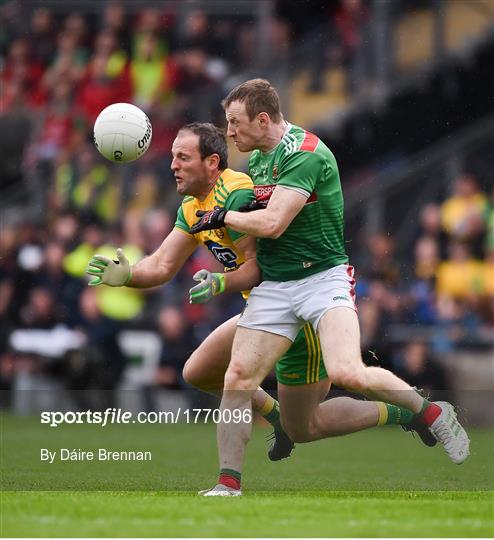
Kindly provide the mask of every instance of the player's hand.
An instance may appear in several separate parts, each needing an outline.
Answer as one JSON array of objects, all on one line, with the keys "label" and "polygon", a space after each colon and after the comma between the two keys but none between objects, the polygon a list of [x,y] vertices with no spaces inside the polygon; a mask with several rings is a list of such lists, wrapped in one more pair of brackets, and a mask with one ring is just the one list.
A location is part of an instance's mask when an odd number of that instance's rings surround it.
[{"label": "player's hand", "polygon": [[129,261],[124,254],[122,249],[118,248],[116,252],[117,260],[113,260],[103,255],[96,254],[89,262],[86,272],[88,275],[93,277],[88,283],[89,286],[96,286],[101,284],[105,284],[114,287],[124,286],[131,279],[131,273]]},{"label": "player's hand", "polygon": [[237,211],[240,212],[249,212],[258,210],[263,209],[265,209],[267,205],[267,201],[261,202],[263,201],[254,200],[246,204],[240,206]]},{"label": "player's hand", "polygon": [[204,303],[208,302],[211,298],[224,292],[225,286],[225,278],[223,274],[217,273],[212,273],[207,270],[203,269],[196,273],[192,278],[200,283],[189,290],[190,300],[190,304]]},{"label": "player's hand", "polygon": [[190,233],[193,234],[206,230],[216,229],[224,227],[224,222],[227,211],[224,207],[215,206],[213,210],[207,211],[197,211],[196,216],[200,218],[190,229]]}]

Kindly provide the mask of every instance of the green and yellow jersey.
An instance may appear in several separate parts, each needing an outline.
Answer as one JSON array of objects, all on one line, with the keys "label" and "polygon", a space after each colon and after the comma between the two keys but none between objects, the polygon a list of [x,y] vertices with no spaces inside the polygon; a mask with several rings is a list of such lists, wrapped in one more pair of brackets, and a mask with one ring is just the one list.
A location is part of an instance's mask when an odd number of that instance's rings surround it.
[{"label": "green and yellow jersey", "polygon": [[[253,183],[248,175],[227,168],[222,172],[215,185],[206,198],[202,201],[192,196],[186,196],[178,210],[175,224],[175,228],[190,235],[190,229],[198,219],[196,212],[200,210],[207,211],[212,210],[216,206],[220,206],[230,210],[237,210],[241,206],[254,200]],[[192,235],[197,243],[204,245],[224,268],[225,272],[236,270],[245,262],[243,254],[235,245],[244,235],[226,227],[219,229],[205,231]],[[242,293],[246,299],[246,294]]]}]

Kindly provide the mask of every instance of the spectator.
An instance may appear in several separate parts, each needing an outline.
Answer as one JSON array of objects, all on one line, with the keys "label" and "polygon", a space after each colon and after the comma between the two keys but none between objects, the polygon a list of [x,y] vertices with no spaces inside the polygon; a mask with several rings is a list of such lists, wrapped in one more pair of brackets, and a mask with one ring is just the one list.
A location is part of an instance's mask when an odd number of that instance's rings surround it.
[{"label": "spectator", "polygon": [[159,332],[162,339],[162,349],[159,368],[156,374],[156,384],[162,387],[177,389],[182,387],[181,373],[185,363],[195,347],[194,334],[184,318],[182,313],[177,307],[169,306],[162,309],[159,314],[158,325]]},{"label": "spectator", "polygon": [[480,262],[472,257],[470,247],[464,242],[457,240],[451,240],[449,248],[449,259],[443,262],[438,266],[436,278],[436,290],[439,297],[445,296],[463,300],[467,300],[473,304],[481,291],[482,285],[482,266]]},{"label": "spectator", "polygon": [[150,254],[157,250],[162,243],[164,238],[171,232],[173,225],[172,219],[170,215],[166,210],[156,208],[147,212],[145,216],[144,215],[143,228],[145,247],[145,253]]},{"label": "spectator", "polygon": [[103,222],[110,223],[117,217],[119,209],[119,184],[118,180],[111,177],[109,166],[99,155],[95,153],[93,148],[86,144],[83,148],[80,148],[76,160],[75,166],[76,182],[72,192],[72,204],[83,216]]},{"label": "spectator", "polygon": [[208,58],[205,52],[199,48],[194,48],[181,51],[179,59],[180,76],[176,89],[180,96],[179,104],[184,112],[184,119],[186,122],[197,121],[210,121],[217,110],[220,99],[218,84],[209,76],[207,68]]},{"label": "spectator", "polygon": [[94,51],[94,56],[102,56],[107,58],[106,74],[111,78],[118,77],[125,74],[125,70],[128,69],[128,56],[126,51],[121,47],[117,41],[116,35],[111,30],[102,30],[97,36],[95,40]]},{"label": "spectator", "polygon": [[129,83],[126,71],[113,78],[109,76],[107,71],[108,57],[99,54],[94,56],[91,60],[86,74],[81,82],[77,97],[77,104],[84,120],[86,125],[91,128],[102,109],[113,103],[123,102],[127,102],[131,99]]},{"label": "spectator", "polygon": [[436,300],[437,319],[437,323],[432,341],[433,351],[439,354],[446,354],[455,351],[461,346],[470,346],[477,336],[478,338],[481,326],[481,322],[477,312],[472,310],[466,301],[449,296],[438,296]]},{"label": "spectator", "polygon": [[[114,287],[97,287],[97,301],[99,309],[105,317],[121,323],[133,321],[141,316],[145,306],[146,298],[145,293],[138,289],[132,288],[115,288]],[[143,257],[143,253],[139,245],[126,241],[119,244],[132,264],[134,264]],[[115,257],[115,244],[106,244],[100,246],[94,251],[92,255],[98,253],[112,258]]]},{"label": "spectator", "polygon": [[80,279],[85,278],[85,270],[88,260],[95,254],[98,247],[104,244],[105,240],[105,234],[101,225],[96,223],[89,223],[82,228],[80,243],[70,252],[65,256],[63,264],[65,271],[72,276]]},{"label": "spectator", "polygon": [[48,104],[41,117],[41,126],[40,133],[35,144],[35,151],[37,159],[41,161],[48,161],[53,162],[59,154],[71,144],[71,138],[74,127],[74,121],[72,113],[72,92],[73,88],[70,82],[62,78],[50,91]]},{"label": "spectator", "polygon": [[394,251],[395,251],[394,240],[389,234],[379,233],[369,237],[367,245],[370,255],[370,259],[364,267],[362,272],[366,277],[379,280],[393,288],[398,284],[400,277],[400,271]]},{"label": "spectator", "polygon": [[145,8],[139,14],[136,28],[133,34],[132,53],[132,57],[134,58],[138,57],[141,40],[145,40],[151,35],[155,37],[157,41],[157,56],[162,57],[169,53],[169,47],[168,38],[166,30],[166,19],[162,13],[157,9],[153,8]]},{"label": "spectator", "polygon": [[434,277],[440,261],[439,247],[436,239],[429,236],[423,236],[415,243],[415,261],[414,272],[416,277],[422,280],[432,280]]},{"label": "spectator", "polygon": [[122,48],[127,54],[130,53],[131,39],[129,29],[129,25],[127,24],[125,11],[121,2],[115,1],[110,1],[105,3],[103,10],[102,30],[115,36],[118,48]]},{"label": "spectator", "polygon": [[132,96],[133,102],[147,112],[156,104],[169,97],[174,87],[175,81],[174,67],[173,63],[164,52],[160,49],[159,40],[153,33],[148,34],[141,36],[137,43],[137,50],[130,64],[130,73],[132,84]]},{"label": "spectator", "polygon": [[483,296],[492,297],[494,296],[494,245],[489,245],[487,251],[486,259],[483,265],[483,272],[481,293]]},{"label": "spectator", "polygon": [[57,87],[61,81],[68,82],[72,85],[77,84],[83,78],[88,60],[88,55],[87,51],[78,45],[77,36],[65,30],[58,34],[56,55],[52,63],[43,76],[42,84],[44,91],[51,91]]},{"label": "spectator", "polygon": [[179,39],[178,47],[183,50],[188,49],[199,49],[209,54],[213,36],[211,36],[209,30],[210,26],[207,14],[203,11],[199,10],[192,10],[187,15],[185,19],[184,28],[183,32]]},{"label": "spectator", "polygon": [[423,390],[432,399],[445,399],[444,391],[448,388],[445,378],[444,370],[431,356],[429,349],[426,343],[422,341],[412,340],[403,347],[401,354],[395,357],[394,361],[397,374],[405,380],[411,385]]},{"label": "spectator", "polygon": [[437,269],[440,262],[438,244],[435,238],[428,236],[422,236],[415,245],[414,279],[409,289],[410,303],[407,307],[408,311],[408,318],[412,323],[428,325],[436,323],[435,302],[435,278]]},{"label": "spectator", "polygon": [[79,231],[79,222],[77,218],[73,213],[66,211],[60,211],[57,215],[51,225],[50,230],[50,237],[56,242],[64,246],[64,249],[76,248]]},{"label": "spectator", "polygon": [[369,13],[362,0],[342,0],[341,4],[334,18],[336,29],[340,39],[341,47],[341,57],[343,65],[347,67],[349,71],[349,88],[351,94],[361,90],[370,65],[365,54],[368,49],[365,45],[365,39],[366,26],[369,19]]},{"label": "spectator", "polygon": [[44,261],[42,266],[38,272],[35,281],[36,286],[46,289],[54,298],[56,307],[57,317],[60,321],[73,326],[77,320],[77,312],[79,301],[79,297],[85,287],[84,282],[71,276],[64,271],[63,266],[63,262],[66,252],[63,245],[54,241],[49,241],[44,248]]},{"label": "spectator", "polygon": [[[73,390],[82,390],[86,392],[76,392],[75,396],[81,409],[91,408],[97,410],[103,410],[109,407],[114,407],[116,403],[115,391],[121,379],[125,363],[124,357],[118,343],[119,323],[104,316],[98,308],[96,290],[89,288],[84,288],[80,298],[80,316],[77,327],[85,337],[85,345],[81,350],[69,352],[66,357],[65,373],[67,386]],[[91,389],[100,391],[93,394],[94,401],[87,400],[87,391]]]},{"label": "spectator", "polygon": [[44,102],[44,94],[41,87],[40,82],[43,76],[43,67],[41,63],[32,57],[28,40],[23,37],[14,40],[10,45],[5,65],[0,74],[0,87],[6,84],[7,88],[2,93],[4,96],[4,106],[9,110],[16,101],[16,97],[15,92],[20,91],[27,105],[32,108],[39,108]]},{"label": "spectator", "polygon": [[443,228],[449,235],[460,240],[468,240],[474,243],[475,253],[480,254],[482,247],[481,238],[485,228],[484,217],[488,204],[487,198],[479,189],[476,178],[470,173],[463,173],[457,178],[453,184],[452,196],[445,200],[441,207],[441,213]]},{"label": "spectator", "polygon": [[418,238],[425,236],[433,238],[437,242],[439,250],[439,254],[442,259],[446,256],[447,241],[448,237],[442,227],[441,212],[441,208],[439,204],[432,202],[425,205],[420,211],[419,218],[420,229]]},{"label": "spectator", "polygon": [[88,46],[88,42],[90,38],[87,25],[87,22],[85,18],[81,13],[75,12],[71,12],[66,18],[64,22],[64,30],[75,39],[78,51],[83,54],[87,54]]},{"label": "spectator", "polygon": [[30,48],[38,62],[46,67],[52,60],[55,54],[56,48],[56,42],[55,38],[56,34],[54,17],[51,11],[45,7],[41,7],[34,10],[31,18],[29,38]]},{"label": "spectator", "polygon": [[20,317],[21,325],[26,328],[47,329],[52,329],[60,322],[56,310],[56,305],[54,296],[49,290],[43,287],[34,287],[29,294],[28,302],[20,309]]}]

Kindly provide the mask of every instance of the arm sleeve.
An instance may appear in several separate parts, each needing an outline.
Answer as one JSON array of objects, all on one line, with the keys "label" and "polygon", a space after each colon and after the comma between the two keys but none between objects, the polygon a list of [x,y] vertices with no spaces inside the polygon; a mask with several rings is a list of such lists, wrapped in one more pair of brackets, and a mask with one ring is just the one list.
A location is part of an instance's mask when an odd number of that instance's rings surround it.
[{"label": "arm sleeve", "polygon": [[183,210],[183,206],[180,206],[177,212],[177,215],[175,223],[175,227],[184,231],[185,232],[190,234],[190,228],[186,221]]},{"label": "arm sleeve", "polygon": [[277,184],[285,187],[292,188],[306,195],[309,197],[314,190],[317,182],[323,175],[323,170],[324,166],[323,159],[316,153],[304,151],[299,151],[288,155],[283,160],[279,168],[279,179]]},{"label": "arm sleeve", "polygon": [[[226,200],[224,205],[225,209],[230,210],[237,211],[240,206],[247,204],[251,202],[256,198],[252,189],[236,189],[229,194]],[[235,242],[246,235],[244,233],[240,233],[229,228],[227,228],[229,235],[233,242]]]}]

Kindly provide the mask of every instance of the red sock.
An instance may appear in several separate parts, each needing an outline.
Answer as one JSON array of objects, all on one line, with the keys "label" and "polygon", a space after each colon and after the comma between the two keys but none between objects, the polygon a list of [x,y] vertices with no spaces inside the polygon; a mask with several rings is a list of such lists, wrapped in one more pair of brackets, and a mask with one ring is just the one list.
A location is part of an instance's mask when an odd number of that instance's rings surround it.
[{"label": "red sock", "polygon": [[441,414],[442,410],[440,406],[434,403],[428,403],[422,411],[419,416],[420,420],[427,426],[431,426],[438,417]]},{"label": "red sock", "polygon": [[218,483],[229,487],[236,490],[240,490],[241,486],[240,479],[226,473],[222,473],[219,475],[219,479]]}]

